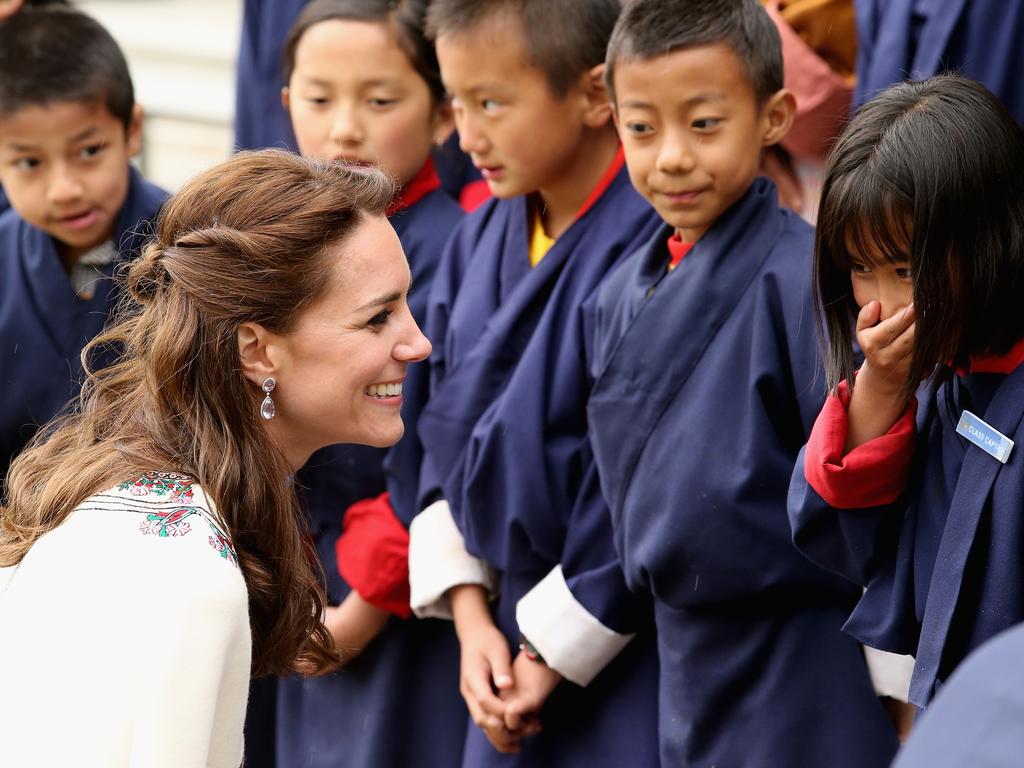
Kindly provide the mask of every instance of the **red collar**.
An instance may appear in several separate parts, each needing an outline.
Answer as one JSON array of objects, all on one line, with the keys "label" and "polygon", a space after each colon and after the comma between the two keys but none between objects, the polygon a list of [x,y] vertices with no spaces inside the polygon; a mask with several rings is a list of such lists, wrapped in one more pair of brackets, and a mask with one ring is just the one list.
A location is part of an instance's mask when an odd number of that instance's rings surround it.
[{"label": "red collar", "polygon": [[433,160],[429,155],[423,166],[413,179],[401,189],[395,199],[387,209],[386,214],[389,218],[397,213],[410,207],[432,192],[440,188],[440,180],[435,168]]},{"label": "red collar", "polygon": [[1017,341],[1006,354],[975,357],[971,359],[970,373],[988,373],[1009,374],[1024,362],[1024,338]]},{"label": "red collar", "polygon": [[694,243],[682,241],[678,231],[668,239],[667,244],[670,256],[669,269],[674,269],[693,248]]}]

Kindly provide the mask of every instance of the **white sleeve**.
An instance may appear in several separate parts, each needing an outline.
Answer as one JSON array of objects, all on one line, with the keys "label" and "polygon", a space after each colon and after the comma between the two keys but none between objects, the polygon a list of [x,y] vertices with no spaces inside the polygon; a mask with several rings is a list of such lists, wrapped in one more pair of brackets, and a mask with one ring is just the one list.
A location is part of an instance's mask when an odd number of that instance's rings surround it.
[{"label": "white sleeve", "polygon": [[862,646],[870,675],[876,693],[880,696],[886,696],[904,702],[908,702],[910,682],[913,672],[915,661],[913,656],[896,654],[879,650],[868,646]]},{"label": "white sleeve", "polygon": [[[237,586],[231,580],[210,578],[201,582],[188,579],[193,584],[155,602],[157,610],[141,609],[136,615],[137,641],[133,655],[137,666],[130,768],[199,768],[205,766],[239,766],[242,758],[242,730],[249,688],[251,648],[247,607],[243,589],[240,601]],[[198,569],[194,576],[213,576],[208,569]],[[223,570],[233,568],[225,562],[212,562]]]},{"label": "white sleeve", "polygon": [[440,500],[428,506],[414,518],[410,526],[409,573],[412,611],[421,618],[433,617],[451,619],[452,614],[448,590],[457,585],[476,584],[483,586],[493,598],[496,587],[496,576],[489,564],[467,553],[463,536],[454,522],[448,501]]},{"label": "white sleeve", "polygon": [[560,566],[556,566],[549,574],[518,601],[516,609],[516,619],[521,632],[539,652],[547,665],[572,682],[585,687],[636,635],[617,633],[603,624],[575,599],[566,582]]}]

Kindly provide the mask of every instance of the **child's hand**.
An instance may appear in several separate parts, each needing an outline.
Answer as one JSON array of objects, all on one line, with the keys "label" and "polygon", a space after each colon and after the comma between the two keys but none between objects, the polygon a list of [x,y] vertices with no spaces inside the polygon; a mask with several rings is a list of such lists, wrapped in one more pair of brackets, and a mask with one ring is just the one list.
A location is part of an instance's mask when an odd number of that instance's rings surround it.
[{"label": "child's hand", "polygon": [[491,619],[485,591],[476,585],[463,585],[450,590],[452,608],[461,650],[460,690],[473,721],[485,734],[495,748],[503,752],[516,752],[519,748],[519,736],[508,732],[504,725],[505,704],[496,693],[513,686],[511,659],[508,641]]},{"label": "child's hand", "polygon": [[324,624],[331,636],[334,646],[342,655],[342,661],[330,668],[318,671],[311,665],[305,662],[297,662],[293,668],[302,675],[329,674],[357,658],[388,622],[390,614],[365,601],[359,594],[352,590],[339,606],[329,606],[325,609]]},{"label": "child's hand", "polygon": [[859,388],[864,381],[865,374],[869,377],[867,386],[878,392],[898,396],[905,386],[912,357],[916,316],[912,304],[880,323],[881,304],[877,301],[871,301],[864,306],[858,315],[856,329],[857,340],[865,356],[865,361],[860,370],[856,384]]},{"label": "child's hand", "polygon": [[856,335],[865,357],[854,384],[848,409],[848,425],[844,454],[871,440],[886,434],[905,412],[907,404],[903,396],[912,357],[915,325],[915,316],[913,303],[886,320],[879,321],[881,309],[879,301],[871,301],[862,308],[857,318]]},{"label": "child's hand", "polygon": [[474,723],[482,729],[496,749],[503,752],[517,752],[519,747],[519,736],[506,730],[504,723],[506,705],[497,694],[512,686],[511,661],[507,639],[493,623],[481,624],[460,634],[461,659],[460,690]]},{"label": "child's hand", "polygon": [[508,730],[523,737],[527,737],[537,734],[541,729],[539,713],[547,699],[562,680],[562,676],[557,672],[546,665],[531,659],[520,651],[513,664],[514,687],[502,691],[501,696],[507,706],[504,718],[505,725]]}]

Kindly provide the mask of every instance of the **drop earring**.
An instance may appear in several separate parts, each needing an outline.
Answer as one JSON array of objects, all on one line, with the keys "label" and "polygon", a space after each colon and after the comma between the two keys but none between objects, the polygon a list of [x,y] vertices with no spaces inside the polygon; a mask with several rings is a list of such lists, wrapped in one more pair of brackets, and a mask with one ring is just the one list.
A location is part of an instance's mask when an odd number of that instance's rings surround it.
[{"label": "drop earring", "polygon": [[275,405],[270,395],[276,386],[276,379],[272,377],[267,377],[262,383],[262,389],[266,395],[260,406],[260,414],[264,420],[269,420],[273,419],[276,413]]}]

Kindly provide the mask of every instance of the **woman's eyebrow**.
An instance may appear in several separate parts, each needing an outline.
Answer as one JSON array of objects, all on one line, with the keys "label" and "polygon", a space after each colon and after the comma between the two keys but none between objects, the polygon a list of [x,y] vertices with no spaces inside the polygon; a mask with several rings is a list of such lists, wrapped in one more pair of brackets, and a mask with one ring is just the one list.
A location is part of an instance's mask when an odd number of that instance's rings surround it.
[{"label": "woman's eyebrow", "polygon": [[356,308],[354,312],[360,312],[368,309],[398,301],[402,296],[402,294],[398,292],[388,294],[379,296],[376,298]]}]

